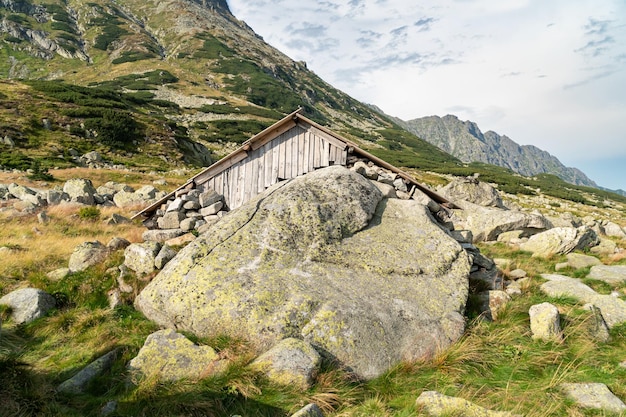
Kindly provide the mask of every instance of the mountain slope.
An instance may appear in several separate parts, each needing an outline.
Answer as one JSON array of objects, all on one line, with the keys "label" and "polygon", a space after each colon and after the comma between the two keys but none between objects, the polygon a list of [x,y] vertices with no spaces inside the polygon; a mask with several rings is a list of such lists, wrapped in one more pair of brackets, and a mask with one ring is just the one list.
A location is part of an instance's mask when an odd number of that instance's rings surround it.
[{"label": "mountain slope", "polygon": [[532,176],[544,173],[553,174],[572,184],[596,187],[598,186],[582,172],[575,168],[565,167],[558,159],[547,152],[531,145],[519,145],[508,137],[500,135],[492,131],[482,132],[475,122],[463,121],[452,115],[442,117],[432,116],[415,119],[406,122],[398,120],[398,123],[414,134],[465,162],[482,162],[508,168],[524,176]]},{"label": "mountain slope", "polygon": [[[27,124],[39,125],[34,119],[45,118],[50,131],[57,133],[56,148],[67,148],[71,142],[78,141],[82,151],[91,146],[106,153],[99,141],[97,129],[88,129],[88,135],[75,135],[84,129],[85,123],[93,125],[111,108],[124,112],[142,127],[125,140],[138,146],[154,142],[167,145],[158,152],[167,155],[173,142],[181,142],[192,151],[206,147],[218,158],[232,151],[232,145],[243,141],[299,107],[304,108],[306,115],[366,147],[381,148],[382,130],[401,130],[395,123],[326,83],[307,68],[305,63],[294,61],[266,43],[245,24],[233,17],[225,0],[127,0],[123,2],[108,0],[51,0],[46,3],[36,0],[0,0],[0,78],[16,80],[0,86],[7,93],[0,97],[7,111],[2,118],[3,133],[17,145],[6,150],[5,159],[16,161],[34,151],[34,146],[25,147],[30,135]],[[22,85],[24,80],[43,80],[36,89],[42,90],[55,105],[33,109],[29,121],[25,113],[11,114],[12,90],[21,90],[21,101],[36,101],[40,93]],[[88,86],[94,93],[81,89],[80,103],[76,103],[76,91],[57,92],[51,81],[64,82],[66,91],[71,85]],[[46,154],[38,152],[36,156],[43,166],[57,166],[56,149]],[[118,107],[127,95],[134,105]],[[102,100],[105,90],[119,97]],[[168,158],[168,165],[184,162],[179,158]],[[159,124],[164,125],[167,132],[148,128]],[[183,160],[207,160],[206,154]],[[166,82],[153,81],[162,73]],[[428,149],[425,142],[413,137]]]}]

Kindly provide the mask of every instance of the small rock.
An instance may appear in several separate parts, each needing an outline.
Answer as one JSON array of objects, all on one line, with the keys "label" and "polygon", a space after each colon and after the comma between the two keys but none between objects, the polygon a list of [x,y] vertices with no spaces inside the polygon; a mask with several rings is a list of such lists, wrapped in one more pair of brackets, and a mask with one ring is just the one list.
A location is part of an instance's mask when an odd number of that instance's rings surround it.
[{"label": "small rock", "polygon": [[123,305],[123,301],[121,297],[121,293],[120,289],[116,288],[112,289],[107,292],[107,296],[109,304],[109,308],[112,310],[119,307]]},{"label": "small rock", "polygon": [[578,253],[568,253],[567,256],[567,264],[574,269],[579,269],[602,264],[600,260],[596,257],[582,254]]},{"label": "small rock", "polygon": [[439,393],[435,391],[425,391],[416,399],[416,405],[432,416],[453,415],[468,417],[513,417],[514,415],[508,412],[493,411],[477,405],[461,398],[448,396]]},{"label": "small rock", "polygon": [[376,181],[373,181],[373,183],[381,192],[384,198],[397,198],[396,188],[391,185]]},{"label": "small rock", "polygon": [[113,196],[113,201],[116,206],[120,208],[125,208],[134,206],[145,205],[147,200],[144,195],[129,191],[119,191]]},{"label": "small rock", "polygon": [[320,366],[321,358],[317,351],[309,344],[301,340],[293,338],[288,338],[281,341],[271,349],[256,359],[251,365],[253,369],[265,373],[269,379],[279,384],[286,385],[295,385],[303,389],[307,389],[311,386]]},{"label": "small rock", "polygon": [[104,223],[108,225],[126,224],[131,223],[130,219],[124,216],[120,215],[116,213],[113,213],[110,217],[104,220]]},{"label": "small rock", "polygon": [[195,218],[186,218],[180,222],[180,229],[186,232],[188,232],[194,229],[195,228],[196,220]]},{"label": "small rock", "polygon": [[181,246],[185,245],[191,242],[196,239],[195,235],[191,233],[188,233],[181,236],[167,240],[165,244],[172,247]]},{"label": "small rock", "polygon": [[200,204],[198,202],[194,201],[188,201],[184,203],[182,208],[185,210],[197,210],[201,208]]},{"label": "small rock", "polygon": [[173,201],[169,203],[166,209],[166,213],[180,211],[183,207],[184,203],[182,199],[183,198],[177,198],[173,200]]},{"label": "small rock", "polygon": [[203,216],[208,216],[217,214],[222,208],[223,206],[223,202],[219,201],[209,206],[200,209],[199,213]]},{"label": "small rock", "polygon": [[44,316],[48,311],[55,307],[56,303],[54,297],[40,289],[32,288],[26,288],[13,291],[0,298],[0,304],[11,307],[11,317],[16,324],[26,324]]},{"label": "small rock", "polygon": [[316,404],[312,403],[313,404],[309,404],[292,415],[291,417],[324,417],[321,409]]},{"label": "small rock", "polygon": [[69,268],[59,268],[59,269],[49,272],[45,275],[49,278],[54,281],[57,281],[62,279],[69,275],[71,272]]},{"label": "small rock", "polygon": [[626,405],[610,391],[606,385],[601,383],[562,383],[561,387],[569,397],[578,403],[582,407],[607,411],[616,413],[620,413],[626,411]]},{"label": "small rock", "polygon": [[521,269],[515,269],[509,273],[509,277],[514,280],[518,280],[519,279],[524,278],[527,276],[527,272]]},{"label": "small rock", "polygon": [[204,208],[209,206],[221,200],[224,197],[213,190],[209,190],[205,192],[204,192],[199,195],[199,202],[201,207]]},{"label": "small rock", "polygon": [[172,259],[176,256],[177,252],[172,248],[166,244],[161,249],[155,259],[155,266],[157,269],[161,269]]},{"label": "small rock", "polygon": [[142,234],[142,239],[145,241],[150,241],[163,243],[171,239],[178,237],[186,233],[181,229],[175,229],[161,230],[156,229],[152,230],[148,230]]},{"label": "small rock", "polygon": [[619,285],[626,282],[626,265],[613,265],[611,266],[598,264],[592,267],[587,277],[588,278],[599,280],[607,283],[613,285]]},{"label": "small rock", "polygon": [[541,304],[531,306],[529,310],[530,320],[530,325],[533,336],[533,339],[541,339],[545,341],[561,341],[563,338],[561,329],[559,312],[556,306],[549,303],[543,303]]},{"label": "small rock", "polygon": [[88,385],[93,379],[107,371],[111,367],[117,356],[118,350],[116,349],[95,360],[80,371],[75,375],[58,386],[57,391],[70,394],[78,394],[82,393],[86,390]]},{"label": "small rock", "polygon": [[599,308],[590,303],[587,303],[582,307],[586,310],[590,311],[592,316],[589,321],[589,331],[593,338],[598,341],[605,343],[609,341],[610,337],[609,329],[603,317]]},{"label": "small rock", "polygon": [[49,223],[50,219],[46,212],[45,211],[41,211],[43,212],[38,213],[37,217],[39,223],[44,225]]},{"label": "small rock", "polygon": [[119,250],[124,249],[130,245],[131,243],[127,240],[121,237],[114,237],[107,243],[107,247],[112,251],[116,251]]},{"label": "small rock", "polygon": [[80,179],[70,179],[64,184],[63,191],[69,195],[71,201],[75,201],[83,204],[92,205],[94,204],[94,196],[97,192],[92,183],[89,179]]},{"label": "small rock", "polygon": [[478,298],[482,303],[482,310],[485,314],[486,318],[494,320],[497,320],[499,314],[506,308],[506,304],[510,301],[510,297],[505,291],[499,290],[493,290],[484,292],[478,294]]},{"label": "small rock", "polygon": [[165,215],[157,220],[158,227],[161,229],[179,229],[181,221],[185,219],[186,217],[183,212],[177,211],[166,212]]},{"label": "small rock", "polygon": [[109,249],[97,240],[92,242],[85,242],[77,246],[70,257],[68,268],[72,272],[84,271],[88,268],[104,261],[109,253]]},{"label": "small rock", "polygon": [[136,272],[139,276],[149,274],[153,272],[155,268],[155,260],[162,246],[159,242],[146,242],[142,243],[130,244],[125,250],[124,254],[125,256],[124,265]]},{"label": "small rock", "polygon": [[162,380],[175,381],[185,378],[190,379],[197,379],[207,374],[210,368],[218,359],[216,352],[210,346],[200,346],[196,345],[180,334],[171,329],[156,331],[148,337],[136,357],[130,361],[129,368],[135,379],[142,376],[148,377],[157,376]]},{"label": "small rock", "polygon": [[408,190],[406,184],[402,178],[398,178],[393,181],[393,185],[396,190],[406,193]]}]

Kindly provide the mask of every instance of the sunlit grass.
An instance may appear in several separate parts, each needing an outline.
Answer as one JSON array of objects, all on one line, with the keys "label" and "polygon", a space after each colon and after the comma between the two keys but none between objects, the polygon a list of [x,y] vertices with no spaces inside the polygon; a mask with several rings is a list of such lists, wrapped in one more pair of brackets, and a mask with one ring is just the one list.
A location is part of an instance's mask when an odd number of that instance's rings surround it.
[{"label": "sunlit grass", "polygon": [[[102,265],[55,280],[46,277],[47,272],[66,266],[74,248],[85,241],[98,240],[105,244],[116,235],[137,243],[145,229],[138,223],[123,225],[106,225],[101,221],[115,212],[130,217],[133,209],[100,208],[100,216],[79,216],[79,207],[58,206],[47,208],[50,223],[40,225],[35,214],[16,218],[0,213],[0,246],[9,247],[10,253],[0,264],[0,295],[24,286],[34,286],[52,293],[58,301],[57,308],[31,324],[15,327],[9,318],[10,311],[0,309],[3,326],[0,341],[0,402],[10,415],[22,415],[67,416],[98,415],[106,401],[117,400],[116,416],[225,416],[229,415],[288,416],[309,403],[316,403],[328,417],[376,416],[387,417],[425,415],[414,402],[423,391],[430,390],[464,398],[486,408],[533,417],[570,416],[607,416],[611,414],[580,409],[558,389],[562,382],[604,382],[619,398],[626,399],[626,370],[618,365],[626,359],[626,325],[615,326],[608,343],[597,342],[590,333],[591,313],[583,309],[579,301],[570,297],[549,297],[541,293],[542,273],[553,273],[555,264],[564,261],[565,257],[533,258],[530,253],[512,250],[504,244],[480,245],[481,252],[489,257],[509,259],[509,263],[502,272],[505,276],[516,268],[525,269],[529,278],[522,287],[523,295],[514,298],[493,323],[480,318],[468,320],[464,336],[449,348],[440,350],[431,359],[400,363],[376,379],[361,382],[335,363],[325,360],[313,386],[307,390],[274,384],[248,366],[257,350],[252,341],[223,335],[201,338],[187,335],[193,342],[213,347],[223,362],[222,372],[208,370],[199,381],[166,382],[152,377],[131,385],[126,364],[136,355],[148,335],[159,328],[132,307],[132,299],[146,283],[131,277],[127,281],[135,291],[124,296],[124,305],[113,310],[108,307],[107,292],[116,286],[117,266],[124,260],[121,252],[112,254]],[[564,338],[561,343],[532,340],[528,312],[530,305],[550,301],[560,309]],[[92,361],[115,348],[120,353],[111,370],[96,379],[82,396],[57,395],[55,388]],[[626,295],[626,285],[613,286],[586,278],[587,283],[602,293],[617,291]],[[605,263],[624,264],[626,257],[618,254],[603,259]],[[139,176],[122,181],[137,185],[148,183]],[[587,272],[564,270],[567,274],[584,278]],[[105,175],[94,183],[109,181]],[[87,170],[83,177],[94,178]]]}]

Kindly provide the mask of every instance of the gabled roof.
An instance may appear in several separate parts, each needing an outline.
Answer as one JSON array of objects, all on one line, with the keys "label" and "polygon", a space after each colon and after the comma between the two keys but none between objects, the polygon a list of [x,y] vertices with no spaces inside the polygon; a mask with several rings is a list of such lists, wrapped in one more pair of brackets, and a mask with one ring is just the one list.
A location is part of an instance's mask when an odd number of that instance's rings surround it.
[{"label": "gabled roof", "polygon": [[186,183],[133,216],[133,219],[152,212],[159,208],[163,203],[173,197],[180,190],[202,184],[211,178],[243,160],[248,156],[248,152],[256,150],[275,139],[282,134],[299,125],[308,130],[313,130],[320,134],[328,141],[341,149],[349,148],[349,153],[357,155],[367,159],[379,166],[387,169],[396,174],[440,204],[445,204],[452,208],[457,207],[443,197],[417,182],[413,177],[394,166],[360,148],[354,143],[339,135],[326,127],[322,126],[300,114],[300,108],[249,139],[239,148],[189,179]]}]

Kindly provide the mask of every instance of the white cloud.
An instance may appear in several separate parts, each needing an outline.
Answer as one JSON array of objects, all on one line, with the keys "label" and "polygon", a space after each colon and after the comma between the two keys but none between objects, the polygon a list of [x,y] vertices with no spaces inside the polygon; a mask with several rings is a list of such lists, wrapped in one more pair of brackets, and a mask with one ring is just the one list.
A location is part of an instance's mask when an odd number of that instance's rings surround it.
[{"label": "white cloud", "polygon": [[[626,3],[622,0],[509,0],[431,0],[409,3],[403,0],[342,0],[309,3],[293,0],[270,2],[229,0],[233,13],[246,22],[269,43],[296,60],[305,60],[309,68],[336,87],[362,101],[375,104],[388,113],[405,119],[450,113],[477,122],[482,130],[493,130],[523,144],[533,144],[552,153],[566,163],[623,155],[626,170],[626,149],[623,138],[626,130]],[[626,189],[626,171],[622,176]]]}]

